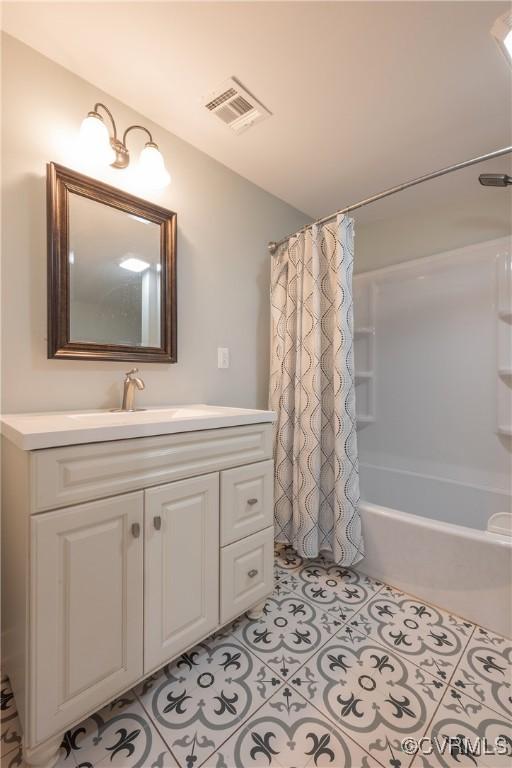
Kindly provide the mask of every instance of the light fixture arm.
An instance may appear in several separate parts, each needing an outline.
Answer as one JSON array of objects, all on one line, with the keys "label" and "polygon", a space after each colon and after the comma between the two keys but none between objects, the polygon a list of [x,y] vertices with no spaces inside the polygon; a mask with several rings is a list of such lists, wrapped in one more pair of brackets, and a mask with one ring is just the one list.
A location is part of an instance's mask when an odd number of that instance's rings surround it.
[{"label": "light fixture arm", "polygon": [[113,137],[114,141],[117,141],[117,130],[115,121],[113,116],[111,112],[105,104],[99,102],[94,105],[94,113],[99,114],[98,109],[101,108],[105,111],[109,118],[112,124],[113,132]]},{"label": "light fixture arm", "polygon": [[123,144],[126,148],[126,139],[129,132],[136,129],[144,131],[149,137],[150,144],[154,144],[153,138],[151,132],[147,128],[141,125],[135,124],[130,126],[124,131],[122,141]]},{"label": "light fixture arm", "polygon": [[148,135],[151,146],[157,146],[153,141],[152,133],[142,125],[135,124],[128,127],[123,134],[122,140],[119,140],[115,134],[111,140],[111,144],[116,153],[116,159],[112,166],[119,168],[124,168],[129,165],[130,157],[128,148],[126,142],[129,132],[133,130],[140,130],[144,132]]}]

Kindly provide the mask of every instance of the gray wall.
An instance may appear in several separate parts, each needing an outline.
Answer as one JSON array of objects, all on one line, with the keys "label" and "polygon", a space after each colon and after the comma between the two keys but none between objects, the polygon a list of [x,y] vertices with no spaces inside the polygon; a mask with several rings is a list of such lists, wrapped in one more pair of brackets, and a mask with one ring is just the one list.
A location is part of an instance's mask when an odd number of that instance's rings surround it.
[{"label": "gray wall", "polygon": [[[141,122],[153,130],[172,176],[172,183],[164,192],[145,196],[178,213],[178,364],[145,364],[140,366],[147,389],[139,396],[139,404],[198,402],[265,408],[267,400],[269,328],[269,259],[265,243],[303,225],[309,218],[233,172],[101,91],[9,36],[2,35],[2,177],[3,186],[2,233],[2,412],[97,408],[118,405],[122,374],[131,364],[46,359],[46,257],[45,164],[50,160],[73,166],[73,142],[83,118],[96,101],[104,101],[112,109],[121,127]],[[108,169],[101,178],[137,194],[141,192],[118,172]],[[217,345],[231,348],[231,368],[217,370]],[[233,135],[234,142],[244,139]]]}]

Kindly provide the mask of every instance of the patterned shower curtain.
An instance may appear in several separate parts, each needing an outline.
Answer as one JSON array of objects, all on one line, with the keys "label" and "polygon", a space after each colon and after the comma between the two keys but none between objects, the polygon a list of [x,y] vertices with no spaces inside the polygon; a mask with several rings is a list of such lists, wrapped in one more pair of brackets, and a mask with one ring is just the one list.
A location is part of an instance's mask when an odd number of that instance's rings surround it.
[{"label": "patterned shower curtain", "polygon": [[314,558],[324,551],[336,564],[352,565],[364,556],[360,517],[358,512],[359,486],[353,359],[353,316],[352,293],[353,249],[353,219],[340,215],[335,222],[317,225],[295,235],[279,247],[272,260],[271,295],[271,354],[270,407],[277,412],[275,447],[275,508],[276,542],[290,544],[302,557]]}]

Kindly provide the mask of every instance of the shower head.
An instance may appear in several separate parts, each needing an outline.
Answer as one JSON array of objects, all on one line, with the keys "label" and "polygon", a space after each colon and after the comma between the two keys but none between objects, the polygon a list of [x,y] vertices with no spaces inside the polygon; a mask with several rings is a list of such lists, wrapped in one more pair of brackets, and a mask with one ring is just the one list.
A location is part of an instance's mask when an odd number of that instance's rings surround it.
[{"label": "shower head", "polygon": [[479,179],[480,184],[484,186],[501,187],[505,187],[512,184],[512,177],[506,174],[494,174],[489,173],[485,174],[480,174]]}]

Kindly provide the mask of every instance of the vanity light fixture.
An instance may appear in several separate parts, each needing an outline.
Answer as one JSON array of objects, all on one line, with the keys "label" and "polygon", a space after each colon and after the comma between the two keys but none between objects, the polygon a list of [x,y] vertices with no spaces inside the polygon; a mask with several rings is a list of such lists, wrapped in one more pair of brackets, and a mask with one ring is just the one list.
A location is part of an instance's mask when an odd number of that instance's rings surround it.
[{"label": "vanity light fixture", "polygon": [[491,29],[491,33],[495,39],[499,47],[507,60],[509,65],[512,66],[512,12],[508,12],[498,18]]},{"label": "vanity light fixture", "polygon": [[121,268],[137,273],[143,272],[150,267],[149,263],[135,257],[129,257],[124,259],[118,264]]},{"label": "vanity light fixture", "polygon": [[[149,139],[140,155],[137,167],[138,176],[141,182],[149,188],[158,189],[167,186],[170,182],[170,176],[165,166],[163,157],[149,130],[144,126],[136,124],[130,126],[125,130],[121,140],[117,134],[117,127],[111,111],[102,103],[96,103],[82,123],[79,138],[81,149],[89,161],[102,165],[110,165],[115,168],[124,169],[130,164],[130,155],[127,145],[127,136],[131,131],[140,130],[146,133]],[[108,128],[99,109],[104,111],[112,123],[112,135],[109,134]]]}]

